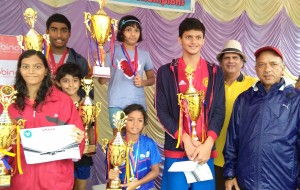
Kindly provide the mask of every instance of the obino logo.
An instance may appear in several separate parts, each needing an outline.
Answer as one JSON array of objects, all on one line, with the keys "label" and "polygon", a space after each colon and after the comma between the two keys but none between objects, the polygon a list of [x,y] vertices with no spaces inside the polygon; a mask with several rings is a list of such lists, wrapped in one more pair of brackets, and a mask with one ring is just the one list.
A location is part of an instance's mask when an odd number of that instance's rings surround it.
[{"label": "obino logo", "polygon": [[21,51],[21,49],[19,45],[14,45],[8,44],[4,42],[0,42],[0,53],[20,53]]},{"label": "obino logo", "polygon": [[0,67],[0,77],[14,77],[16,75],[16,71],[14,70],[13,69]]},{"label": "obino logo", "polygon": [[30,130],[26,130],[24,131],[24,135],[27,139],[28,138],[32,137],[32,132]]}]

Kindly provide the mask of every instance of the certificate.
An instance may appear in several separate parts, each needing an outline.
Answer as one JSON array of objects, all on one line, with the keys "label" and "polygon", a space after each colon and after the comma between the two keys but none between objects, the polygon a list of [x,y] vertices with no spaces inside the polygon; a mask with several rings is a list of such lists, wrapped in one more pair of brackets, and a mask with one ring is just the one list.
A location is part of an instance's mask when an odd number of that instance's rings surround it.
[{"label": "certificate", "polygon": [[53,161],[57,160],[70,159],[76,160],[80,159],[80,152],[78,143],[74,140],[72,136],[74,125],[59,125],[61,126],[41,127],[40,128],[22,129],[20,131],[21,141],[24,151],[25,159],[27,164],[33,164]]},{"label": "certificate", "polygon": [[202,165],[198,164],[198,162],[190,161],[182,161],[180,162],[174,162],[171,166],[168,171],[171,172],[184,172],[186,178],[188,183],[193,183],[201,181],[212,180],[213,178],[212,173],[207,163],[206,163]]}]

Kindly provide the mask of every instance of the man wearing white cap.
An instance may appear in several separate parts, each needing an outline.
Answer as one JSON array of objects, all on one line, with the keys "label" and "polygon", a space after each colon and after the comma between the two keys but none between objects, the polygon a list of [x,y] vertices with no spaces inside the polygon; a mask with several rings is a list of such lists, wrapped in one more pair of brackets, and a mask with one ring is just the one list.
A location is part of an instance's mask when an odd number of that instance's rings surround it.
[{"label": "man wearing white cap", "polygon": [[218,153],[218,157],[214,161],[215,166],[216,186],[216,190],[223,190],[225,186],[224,185],[225,181],[223,176],[223,172],[224,158],[222,152],[224,147],[226,136],[227,129],[232,110],[233,105],[236,98],[240,94],[246,90],[250,87],[256,82],[255,78],[242,74],[241,71],[246,61],[246,57],[243,53],[241,46],[239,42],[235,40],[230,40],[225,43],[222,51],[218,55],[217,53],[217,58],[224,73],[225,91],[225,95],[226,101],[225,105],[226,109],[224,124],[219,137],[216,142],[216,148]]},{"label": "man wearing white cap", "polygon": [[225,160],[224,170],[225,184],[226,190],[238,189],[257,190],[263,189],[282,190],[294,190],[300,187],[299,165],[300,159],[300,92],[294,88],[293,84],[283,78],[284,68],[283,56],[279,49],[269,46],[258,49],[255,53],[256,61],[255,69],[259,80],[255,85],[239,95],[235,102],[228,128],[225,146],[223,151]]}]

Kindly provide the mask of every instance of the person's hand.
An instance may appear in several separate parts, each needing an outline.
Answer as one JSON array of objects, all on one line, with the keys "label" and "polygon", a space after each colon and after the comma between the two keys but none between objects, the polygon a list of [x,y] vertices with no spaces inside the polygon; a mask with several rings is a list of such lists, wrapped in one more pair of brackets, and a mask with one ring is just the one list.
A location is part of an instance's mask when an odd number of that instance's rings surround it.
[{"label": "person's hand", "polygon": [[75,141],[79,144],[81,143],[84,138],[84,131],[83,131],[80,129],[76,127],[73,127],[72,132],[73,130],[72,136]]},{"label": "person's hand", "polygon": [[119,176],[119,174],[122,172],[120,170],[110,169],[109,173],[108,174],[108,179],[113,180],[117,179]]},{"label": "person's hand", "polygon": [[140,185],[138,180],[134,180],[136,181],[133,181],[127,184],[123,184],[122,187],[127,187],[126,190],[136,190]]},{"label": "person's hand", "polygon": [[184,133],[182,139],[183,139],[184,147],[186,154],[190,160],[193,160],[193,157],[192,156],[198,145],[199,146],[201,143],[198,141],[196,141],[191,138],[187,133]]},{"label": "person's hand", "polygon": [[143,80],[141,76],[140,76],[138,72],[136,72],[136,75],[133,79],[134,85],[137,87],[142,87],[143,85]]},{"label": "person's hand", "polygon": [[197,161],[200,164],[204,164],[210,159],[211,153],[212,148],[214,143],[213,139],[210,137],[208,137],[203,144],[200,143],[195,150],[191,156],[191,158],[193,161]]},{"label": "person's hand", "polygon": [[225,190],[232,190],[233,186],[235,187],[235,190],[240,190],[239,186],[238,185],[236,178],[234,178],[230,180],[225,180]]}]

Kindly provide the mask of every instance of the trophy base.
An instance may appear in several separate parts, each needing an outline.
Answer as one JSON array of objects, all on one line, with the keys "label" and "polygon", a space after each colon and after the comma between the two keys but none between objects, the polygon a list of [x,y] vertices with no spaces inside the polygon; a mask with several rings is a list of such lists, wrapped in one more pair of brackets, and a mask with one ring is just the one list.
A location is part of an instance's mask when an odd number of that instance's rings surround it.
[{"label": "trophy base", "polygon": [[111,78],[110,71],[110,67],[97,66],[93,66],[93,77],[109,78]]},{"label": "trophy base", "polygon": [[87,154],[96,153],[96,146],[94,145],[85,145],[84,151],[83,154]]},{"label": "trophy base", "polygon": [[9,187],[10,185],[11,179],[11,175],[0,175],[0,187]]},{"label": "trophy base", "polygon": [[106,190],[122,190],[122,188],[113,188],[109,187],[109,183],[107,183]]}]

